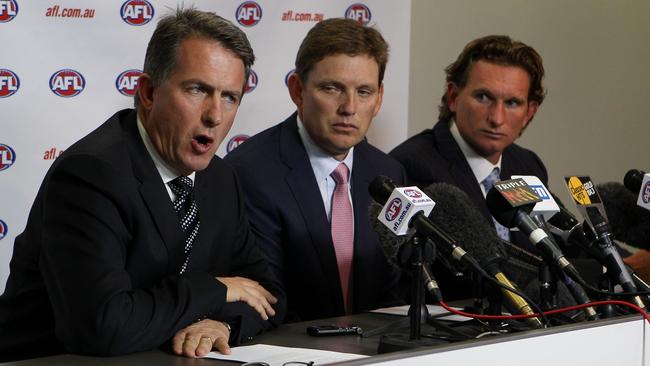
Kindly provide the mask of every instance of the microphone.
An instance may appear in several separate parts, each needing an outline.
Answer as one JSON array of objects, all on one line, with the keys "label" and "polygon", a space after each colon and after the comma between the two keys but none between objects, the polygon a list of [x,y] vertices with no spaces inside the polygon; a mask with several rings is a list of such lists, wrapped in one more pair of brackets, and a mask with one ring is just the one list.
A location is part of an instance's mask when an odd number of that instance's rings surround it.
[{"label": "microphone", "polygon": [[[574,176],[565,178],[572,197],[574,201],[587,220],[591,224],[591,228],[595,236],[597,246],[594,248],[599,252],[602,263],[607,269],[612,279],[619,283],[625,292],[636,292],[637,288],[620,255],[613,241],[604,207],[600,196],[590,177],[586,176],[579,177]],[[641,308],[646,308],[639,296],[635,296],[631,299]]]},{"label": "microphone", "polygon": [[436,302],[442,302],[442,294],[436,280],[434,278],[427,266],[423,266],[422,271],[425,283],[425,286]]},{"label": "microphone", "polygon": [[382,223],[378,218],[382,210],[383,206],[375,202],[372,202],[369,207],[368,211],[369,221],[372,228],[378,236],[381,249],[390,264],[396,264],[399,251],[404,244],[411,238],[407,235],[401,236],[397,236]]},{"label": "microphone", "polygon": [[542,228],[539,227],[531,217],[530,213],[537,202],[542,201],[522,179],[518,178],[495,183],[494,187],[486,194],[486,201],[489,211],[496,220],[503,225],[510,228],[518,227],[524,234],[528,235],[530,242],[541,252],[543,256],[548,262],[557,266],[562,270],[567,272],[571,276],[579,276],[576,270]]},{"label": "microphone", "polygon": [[[500,269],[499,264],[505,257],[505,250],[501,242],[491,225],[478,210],[467,194],[455,186],[445,183],[433,183],[423,191],[436,202],[436,208],[428,217],[434,225],[445,228],[449,234],[457,239],[470,254],[477,258],[482,258],[481,267],[491,276],[503,285],[509,288],[517,288]],[[528,315],[534,313],[527,301],[515,293],[501,288],[505,306],[509,311]],[[541,327],[542,323],[539,318],[528,318],[527,322],[536,327]]]},{"label": "microphone", "polygon": [[[384,205],[377,219],[396,235],[403,235],[412,229],[429,239],[442,249],[449,253],[454,260],[470,268],[479,266],[477,261],[456,243],[454,239],[431,222],[427,216],[435,204],[432,200],[416,187],[409,187],[397,188],[390,178],[383,176],[378,176],[369,184],[369,192],[375,201]],[[421,199],[422,207],[430,208],[425,214],[425,209],[414,209]],[[411,205],[402,203],[411,199],[415,201]]]},{"label": "microphone", "polygon": [[[389,263],[403,265],[406,261],[399,260],[400,250],[404,244],[408,243],[412,235],[397,236],[377,218],[382,210],[382,205],[375,202],[371,202],[368,212],[370,224],[373,229],[378,235],[381,248]],[[436,301],[440,302],[443,299],[442,294],[437,282],[431,273],[427,265],[422,265],[422,271],[425,287]],[[446,259],[443,264],[451,273],[457,276],[464,275],[454,268]]]},{"label": "microphone", "polygon": [[541,201],[536,203],[531,212],[531,216],[537,216],[543,218],[544,221],[548,221],[553,216],[560,211],[560,207],[552,195],[545,186],[544,184],[538,177],[529,175],[512,175],[511,179],[521,178],[541,199]]},{"label": "microphone", "polygon": [[612,235],[616,239],[636,247],[650,249],[650,211],[642,208],[637,201],[636,192],[629,191],[626,187],[616,181],[597,185],[597,190],[600,194],[610,226]]},{"label": "microphone", "polygon": [[[368,217],[371,227],[378,236],[380,246],[389,263],[402,267],[407,265],[408,261],[408,250],[402,251],[403,245],[407,244],[413,235],[406,235],[398,236],[383,223],[379,219],[383,206],[378,203],[373,201],[370,205],[368,211]],[[455,277],[463,276],[463,273],[459,270],[443,256],[439,256],[438,261]]]},{"label": "microphone", "polygon": [[419,221],[414,217],[429,214],[435,205],[435,202],[428,197],[417,187],[396,187],[389,177],[379,176],[373,180],[369,186],[369,192],[375,201],[384,205],[378,217],[379,220],[397,236],[405,235],[409,232],[413,221]]},{"label": "microphone", "polygon": [[[429,239],[456,261],[467,268],[474,269],[483,275],[486,275],[483,269],[473,257],[457,244],[454,239],[436,225],[431,222],[420,210],[412,214],[410,212],[403,215],[398,212],[395,217],[410,217],[407,226],[415,228],[416,232]],[[383,223],[394,233],[401,232],[394,223],[386,222],[382,221],[382,213],[388,212],[392,212],[390,208],[394,205],[392,198],[395,194],[402,195],[402,190],[395,187],[394,183],[388,178],[384,176],[378,176],[369,184],[369,191],[374,200],[385,205],[378,218]],[[412,191],[417,191],[417,194],[413,193],[407,195],[416,197],[427,196],[416,187],[406,187]],[[537,327],[541,326],[541,321],[537,318],[530,318],[536,320],[528,320]],[[494,281],[503,286],[505,282],[509,283],[504,275],[501,281]],[[524,301],[528,309],[527,314],[533,313],[528,304]],[[510,283],[509,288],[514,288]],[[520,308],[526,308],[520,304]],[[396,220],[394,217],[392,221]]]},{"label": "microphone", "polygon": [[560,211],[548,220],[547,225],[552,233],[558,238],[560,238],[562,243],[567,246],[576,246],[603,264],[601,253],[597,249],[597,247],[594,242],[588,238],[581,223],[575,218],[571,212],[567,210],[565,206],[561,205],[560,207]]},{"label": "microphone", "polygon": [[[517,227],[526,234],[533,245],[540,250],[545,260],[559,270],[559,276],[576,300],[580,303],[588,303],[589,299],[581,286],[571,280],[583,283],[579,274],[573,265],[568,261],[552,239],[548,235],[544,229],[537,224],[530,214],[536,204],[542,200],[526,183],[522,177],[495,183],[494,187],[489,191],[486,197],[488,208],[496,220],[506,227]],[[584,309],[589,319],[596,319],[597,315],[592,306]]]},{"label": "microphone", "polygon": [[641,188],[642,183],[646,174],[644,171],[636,169],[630,169],[625,175],[623,180],[625,187],[635,194],[639,192]]},{"label": "microphone", "polygon": [[647,210],[650,210],[650,175],[641,170],[631,169],[625,174],[624,179],[624,183],[625,187],[629,189],[633,194],[638,194],[637,205]]}]

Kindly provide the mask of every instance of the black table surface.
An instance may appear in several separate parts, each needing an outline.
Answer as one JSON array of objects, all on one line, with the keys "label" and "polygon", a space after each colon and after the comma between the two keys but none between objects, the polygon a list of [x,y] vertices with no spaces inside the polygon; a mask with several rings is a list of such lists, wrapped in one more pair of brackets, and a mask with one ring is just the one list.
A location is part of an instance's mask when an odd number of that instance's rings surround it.
[{"label": "black table surface", "polygon": [[[326,350],[375,356],[377,352],[380,336],[365,337],[354,335],[315,337],[307,335],[306,328],[311,325],[325,325],[332,324],[361,326],[365,332],[389,325],[390,332],[408,333],[408,327],[399,329],[393,325],[405,317],[372,313],[365,313],[348,316],[313,321],[285,324],[278,328],[258,336],[250,344],[265,344]],[[30,366],[34,365],[59,366],[106,365],[153,365],[160,366],[173,365],[177,366],[194,365],[238,365],[234,362],[209,359],[193,359],[174,355],[162,350],[157,349],[118,357],[96,357],[67,354],[7,363],[2,365]],[[634,315],[616,318],[558,326],[546,329],[532,330],[485,338],[442,344],[430,347],[381,355],[366,359],[361,359],[345,363],[352,365],[363,365],[377,361],[393,359],[426,353],[434,353],[461,348],[550,334],[628,321],[636,321],[641,317]],[[427,326],[423,326],[423,334],[428,330]]]}]

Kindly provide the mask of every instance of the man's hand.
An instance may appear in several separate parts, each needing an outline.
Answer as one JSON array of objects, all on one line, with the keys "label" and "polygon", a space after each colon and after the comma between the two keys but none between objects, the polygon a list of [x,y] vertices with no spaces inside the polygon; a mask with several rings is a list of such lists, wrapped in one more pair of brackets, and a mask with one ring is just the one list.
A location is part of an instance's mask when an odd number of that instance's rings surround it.
[{"label": "man's hand", "polygon": [[269,316],[275,315],[275,312],[271,305],[277,303],[277,299],[269,292],[257,282],[243,277],[217,277],[217,279],[227,287],[227,302],[232,302],[241,301],[245,302],[256,310],[264,320],[268,320]]},{"label": "man's hand", "polygon": [[189,357],[201,357],[206,355],[215,347],[221,354],[231,354],[228,342],[230,334],[227,328],[222,322],[209,319],[204,319],[178,331],[173,338],[172,343],[173,352],[178,355],[183,355]]},{"label": "man's hand", "polygon": [[632,267],[639,277],[641,277],[645,282],[650,281],[650,251],[644,249],[640,249],[634,254],[623,259],[624,263]]}]

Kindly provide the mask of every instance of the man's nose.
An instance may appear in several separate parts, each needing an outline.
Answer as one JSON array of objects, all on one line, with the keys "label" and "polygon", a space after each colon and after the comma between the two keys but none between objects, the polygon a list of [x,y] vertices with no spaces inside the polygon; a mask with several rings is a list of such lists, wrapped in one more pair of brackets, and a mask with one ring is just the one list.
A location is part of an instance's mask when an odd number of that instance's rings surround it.
[{"label": "man's nose", "polygon": [[346,92],[341,94],[341,98],[338,110],[339,113],[343,115],[350,116],[356,114],[356,97],[354,93]]},{"label": "man's nose", "polygon": [[209,128],[217,126],[221,122],[222,118],[222,112],[221,97],[218,95],[210,98],[207,98],[204,104],[204,108],[202,116],[202,122]]},{"label": "man's nose", "polygon": [[505,115],[505,108],[504,103],[500,101],[496,101],[495,103],[490,106],[488,118],[491,125],[495,126],[499,126],[504,123]]}]

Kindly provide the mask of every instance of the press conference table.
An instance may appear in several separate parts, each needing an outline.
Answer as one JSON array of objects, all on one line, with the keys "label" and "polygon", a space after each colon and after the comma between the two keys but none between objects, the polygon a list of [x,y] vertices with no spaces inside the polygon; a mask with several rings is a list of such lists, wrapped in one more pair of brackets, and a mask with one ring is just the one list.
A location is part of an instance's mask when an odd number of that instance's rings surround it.
[{"label": "press conference table", "polygon": [[[270,332],[258,336],[252,343],[319,349],[361,354],[374,356],[342,363],[346,365],[394,365],[420,365],[424,364],[447,365],[453,362],[453,366],[464,365],[488,364],[527,366],[556,364],[561,365],[650,365],[650,326],[639,316],[635,315],[554,327],[548,329],[534,330],[440,345],[408,351],[377,355],[379,337],[342,336],[314,337],[306,335],[306,326],[311,325],[334,324],[347,324],[360,326],[366,331],[394,322],[399,317],[388,315],[367,313],[350,316],[298,323],[286,324]],[[2,364],[23,366],[40,365],[50,366],[121,365],[181,366],[186,365],[236,365],[236,363],[209,359],[191,359],[172,355],[160,350],[154,350],[118,357],[91,357],[68,354]]]}]

